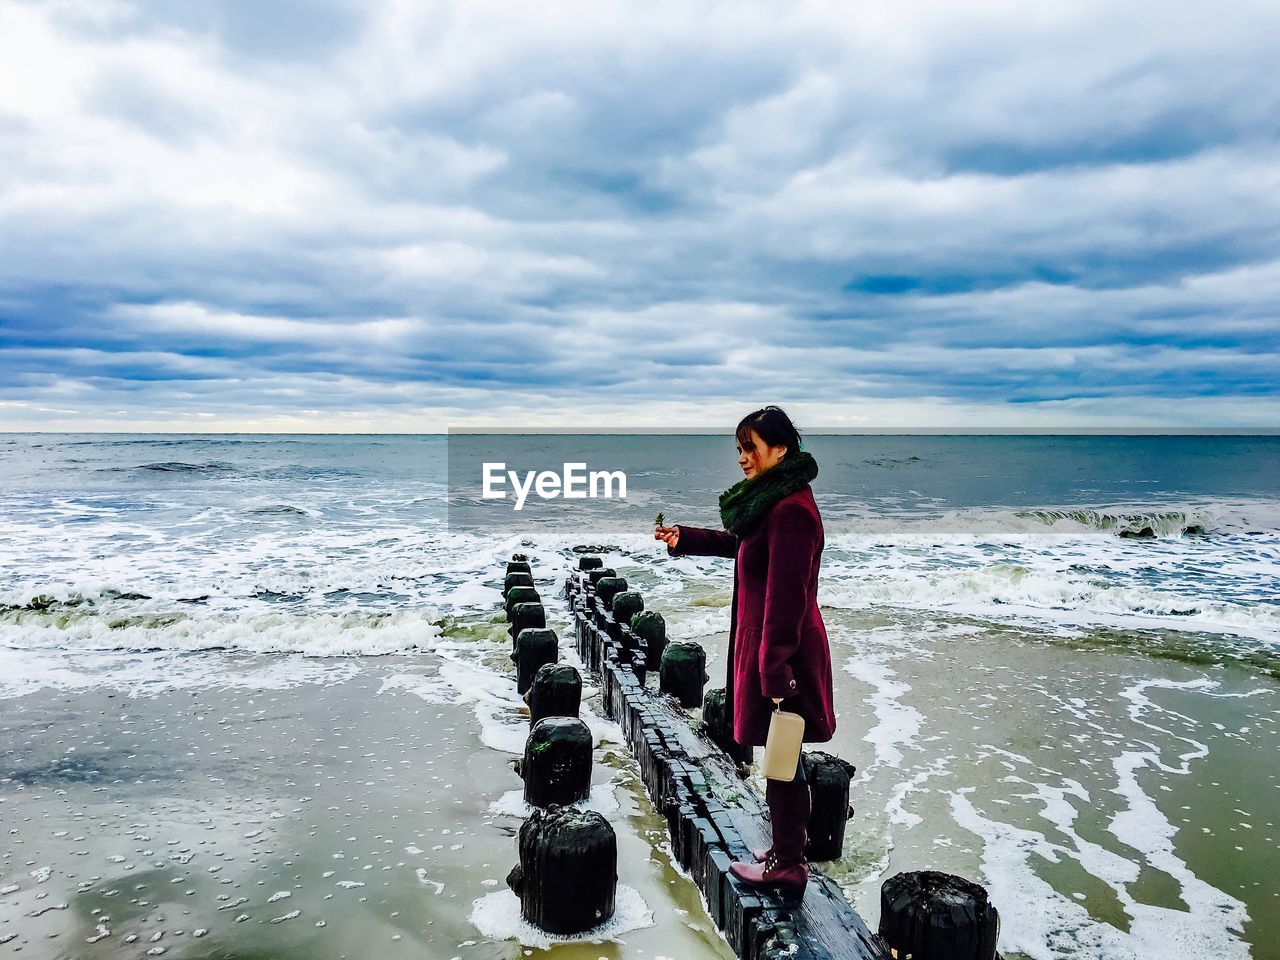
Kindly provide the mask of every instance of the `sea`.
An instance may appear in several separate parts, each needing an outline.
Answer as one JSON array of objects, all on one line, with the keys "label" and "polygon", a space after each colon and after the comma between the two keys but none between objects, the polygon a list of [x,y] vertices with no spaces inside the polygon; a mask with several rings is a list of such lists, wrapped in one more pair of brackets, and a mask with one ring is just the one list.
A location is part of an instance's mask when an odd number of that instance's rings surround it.
[{"label": "sea", "polygon": [[[597,745],[590,805],[611,820],[619,843],[615,917],[582,938],[553,938],[525,924],[506,881],[527,809],[512,762],[523,752],[528,717],[515,685],[501,610],[503,564],[515,552],[527,553],[566,661],[575,663],[560,586],[581,555],[597,554],[666,618],[669,637],[705,645],[713,687],[724,683],[733,561],[669,555],[652,534],[653,521],[719,527],[717,495],[740,479],[732,435],[452,436],[0,434],[0,953],[26,957],[519,958],[680,960],[734,956],[671,854],[662,816],[649,805],[635,764],[587,675],[584,714]],[[822,865],[874,929],[882,881],[903,870],[940,869],[983,883],[1001,914],[999,949],[1007,959],[1280,958],[1280,436],[816,435],[804,439],[820,466],[813,488],[826,531],[818,595],[834,658],[837,732],[822,748],[856,765],[843,857]],[[478,457],[512,467],[572,460],[627,473],[627,497],[562,502],[555,519],[477,497],[478,477],[458,470]]]}]

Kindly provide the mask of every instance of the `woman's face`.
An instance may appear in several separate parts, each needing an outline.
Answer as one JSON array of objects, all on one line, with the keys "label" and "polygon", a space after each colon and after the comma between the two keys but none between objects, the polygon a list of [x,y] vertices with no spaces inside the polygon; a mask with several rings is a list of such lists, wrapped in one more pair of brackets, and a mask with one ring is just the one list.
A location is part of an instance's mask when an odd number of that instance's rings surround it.
[{"label": "woman's face", "polygon": [[785,455],[788,448],[784,445],[771,447],[767,445],[754,430],[749,430],[750,447],[744,447],[742,441],[737,441],[738,461],[746,479],[751,479],[776,465]]}]

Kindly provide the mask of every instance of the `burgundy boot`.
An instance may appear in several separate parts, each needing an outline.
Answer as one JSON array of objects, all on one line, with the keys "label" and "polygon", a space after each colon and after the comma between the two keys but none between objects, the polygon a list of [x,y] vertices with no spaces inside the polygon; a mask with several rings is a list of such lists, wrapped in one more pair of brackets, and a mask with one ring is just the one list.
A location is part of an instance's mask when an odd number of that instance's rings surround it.
[{"label": "burgundy boot", "polygon": [[758,858],[759,853],[766,854],[762,863],[733,863],[729,871],[746,884],[775,888],[782,895],[798,899],[802,897],[807,884],[808,872],[804,857],[804,851],[807,839],[807,825],[811,808],[811,797],[808,783],[804,781],[785,783],[770,781],[766,788],[766,797],[770,808],[775,843],[770,851],[751,851]]}]

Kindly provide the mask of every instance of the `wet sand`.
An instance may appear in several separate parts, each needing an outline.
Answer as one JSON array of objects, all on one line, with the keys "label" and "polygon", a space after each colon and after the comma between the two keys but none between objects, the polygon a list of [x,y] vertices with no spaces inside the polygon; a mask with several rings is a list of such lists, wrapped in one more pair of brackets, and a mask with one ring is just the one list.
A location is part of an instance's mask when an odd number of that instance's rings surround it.
[{"label": "wet sand", "polygon": [[[0,935],[6,949],[28,957],[171,955],[185,957],[406,957],[511,958],[542,953],[483,934],[470,919],[477,901],[490,897],[484,923],[498,922],[506,874],[517,861],[516,835],[522,818],[493,811],[493,804],[522,786],[511,767],[514,756],[485,744],[474,701],[412,692],[413,678],[439,692],[440,659],[425,655],[364,658],[355,677],[279,690],[199,690],[128,696],[104,690],[23,697],[0,702],[0,726],[4,731],[0,857]],[[651,923],[607,941],[554,946],[549,952],[560,959],[733,956],[705,917],[695,888],[672,870],[666,853],[665,822],[648,806],[634,765],[617,744],[606,741],[597,749],[593,800],[617,798],[609,815],[619,838],[619,885],[639,891]]]}]

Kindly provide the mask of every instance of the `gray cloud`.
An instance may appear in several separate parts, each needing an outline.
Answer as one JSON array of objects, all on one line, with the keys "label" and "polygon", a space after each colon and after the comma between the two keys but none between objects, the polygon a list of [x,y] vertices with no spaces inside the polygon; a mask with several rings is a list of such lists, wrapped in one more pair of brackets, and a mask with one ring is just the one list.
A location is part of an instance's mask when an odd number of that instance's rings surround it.
[{"label": "gray cloud", "polygon": [[1280,77],[1270,48],[1280,15],[1270,4],[1240,4],[1229,17],[1193,4],[1082,4],[1048,10],[1016,4],[735,4],[297,3],[257,12],[239,3],[0,3],[0,427],[363,426],[424,430],[506,416],[569,424],[585,409],[638,425],[697,424],[775,400],[835,426],[864,409],[887,423],[1275,425],[1280,259]]}]

